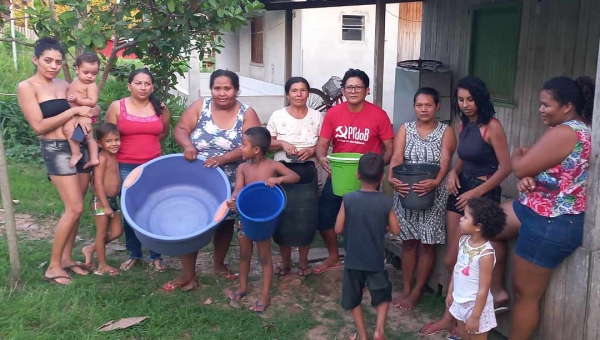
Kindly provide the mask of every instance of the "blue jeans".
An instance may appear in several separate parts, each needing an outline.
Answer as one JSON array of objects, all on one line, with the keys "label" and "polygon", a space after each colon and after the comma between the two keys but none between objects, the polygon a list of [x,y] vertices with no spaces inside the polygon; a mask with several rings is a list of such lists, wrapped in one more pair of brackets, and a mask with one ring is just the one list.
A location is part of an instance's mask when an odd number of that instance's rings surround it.
[{"label": "blue jeans", "polygon": [[[123,228],[125,236],[126,244],[126,248],[130,253],[130,258],[140,260],[143,255],[141,246],[142,246],[135,233],[131,226],[127,222],[124,218],[123,221]],[[129,173],[139,165],[135,164],[119,163],[119,171],[122,183]],[[148,260],[151,262],[157,259],[161,259],[161,254],[149,250],[150,255]]]}]

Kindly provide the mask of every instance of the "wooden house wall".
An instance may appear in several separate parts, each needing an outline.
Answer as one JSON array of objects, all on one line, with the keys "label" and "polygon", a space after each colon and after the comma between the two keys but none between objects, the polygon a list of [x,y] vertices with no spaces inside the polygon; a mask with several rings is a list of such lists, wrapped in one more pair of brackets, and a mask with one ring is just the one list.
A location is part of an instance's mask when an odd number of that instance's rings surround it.
[{"label": "wooden house wall", "polygon": [[[539,100],[539,92],[544,81],[555,76],[564,75],[573,77],[583,75],[595,77],[600,35],[600,0],[522,0],[522,14],[515,87],[515,97],[516,107],[511,109],[496,106],[497,116],[505,128],[511,152],[515,147],[530,145],[538,139],[545,129],[538,114]],[[474,6],[512,2],[516,0],[424,0],[423,11],[421,43],[421,58],[439,60],[450,66],[453,71],[453,82],[467,74],[467,63],[470,38],[471,10]],[[516,179],[512,175],[503,185],[505,195],[516,197]]]}]

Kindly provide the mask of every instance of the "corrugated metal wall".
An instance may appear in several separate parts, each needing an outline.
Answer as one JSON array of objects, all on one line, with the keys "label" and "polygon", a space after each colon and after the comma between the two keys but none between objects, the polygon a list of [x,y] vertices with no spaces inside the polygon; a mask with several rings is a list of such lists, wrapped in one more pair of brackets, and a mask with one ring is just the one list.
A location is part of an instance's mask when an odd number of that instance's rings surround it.
[{"label": "corrugated metal wall", "polygon": [[[586,75],[595,77],[600,35],[600,0],[522,0],[522,16],[515,88],[516,107],[512,109],[497,107],[498,118],[505,128],[511,150],[517,147],[532,144],[545,131],[538,114],[539,92],[544,81],[552,77],[561,75],[572,76]],[[505,0],[425,0],[423,4],[423,16],[421,42],[421,58],[439,60],[453,68],[453,82],[467,74],[468,48],[470,40],[471,10],[474,6],[512,2]],[[516,180],[512,175],[503,185],[505,194],[515,197],[516,193]]]}]

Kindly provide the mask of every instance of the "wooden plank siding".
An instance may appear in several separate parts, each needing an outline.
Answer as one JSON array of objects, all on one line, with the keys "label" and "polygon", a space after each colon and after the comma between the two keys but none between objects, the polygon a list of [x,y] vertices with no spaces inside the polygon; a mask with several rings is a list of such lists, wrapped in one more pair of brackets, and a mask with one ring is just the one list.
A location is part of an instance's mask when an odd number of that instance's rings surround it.
[{"label": "wooden plank siding", "polygon": [[[554,0],[550,1],[522,0],[522,13],[514,97],[517,106],[513,108],[496,107],[497,116],[505,128],[511,151],[516,147],[530,145],[538,139],[545,129],[538,115],[539,99],[539,92],[544,81],[552,77],[561,75],[572,76],[588,75],[594,77],[596,72],[596,63],[598,55],[598,42],[600,38],[600,20],[594,20],[594,13],[600,14],[600,0]],[[460,77],[467,75],[471,24],[471,14],[473,7],[515,2],[515,0],[424,0],[423,5],[423,17],[421,39],[421,58],[438,60],[449,66],[453,71],[453,79],[454,85]],[[516,197],[516,179],[512,175],[503,184],[504,194],[510,197]],[[455,126],[458,120],[452,119]]]},{"label": "wooden plank siding", "polygon": [[420,53],[422,23],[422,2],[412,2],[408,3],[399,3],[399,11],[398,50],[397,61],[410,60],[419,59]]}]

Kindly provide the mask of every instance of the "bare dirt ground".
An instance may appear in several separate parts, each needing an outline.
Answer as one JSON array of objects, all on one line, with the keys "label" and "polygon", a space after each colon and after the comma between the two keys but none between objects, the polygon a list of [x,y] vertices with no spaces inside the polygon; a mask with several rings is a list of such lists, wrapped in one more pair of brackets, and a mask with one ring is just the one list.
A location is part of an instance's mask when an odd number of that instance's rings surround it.
[{"label": "bare dirt ground", "polygon": [[[309,308],[310,314],[319,324],[307,332],[308,339],[318,340],[346,339],[355,332],[353,320],[350,313],[343,310],[340,303],[341,295],[342,270],[332,270],[320,275],[298,276],[295,267],[286,277],[275,277],[273,285],[271,307],[264,312],[265,327],[269,327],[268,319],[277,313],[298,314]],[[402,311],[391,307],[388,317],[388,337],[395,339],[418,339],[417,332],[420,327],[429,322],[434,321],[428,313],[421,311]],[[19,239],[51,241],[56,221],[45,221],[39,222],[29,215],[17,213],[15,217]],[[260,266],[255,256],[251,264],[250,288],[248,294],[241,302],[242,309],[250,307],[259,296],[261,279]],[[212,272],[213,253],[209,251],[199,253],[197,265],[200,275],[208,274]],[[366,289],[363,301],[367,323],[371,329],[374,325],[374,311],[370,305],[370,297]],[[400,272],[389,266],[388,271],[396,291],[399,290]],[[237,246],[232,245],[227,258],[233,269],[237,269]],[[124,246],[118,242],[114,242],[108,246],[107,253],[119,253],[124,256]],[[175,270],[181,270],[179,259],[167,257],[164,264]],[[0,214],[0,236],[4,237],[5,231],[3,214]],[[235,289],[237,283],[233,281],[226,284],[225,288]],[[280,259],[275,246],[273,259],[276,264]],[[433,339],[443,339],[444,335],[440,334],[428,338]],[[84,243],[92,241],[78,238],[78,244]],[[233,308],[225,304],[222,308]]]}]

